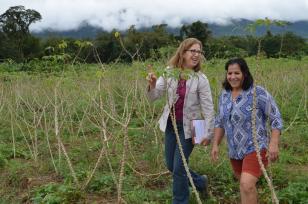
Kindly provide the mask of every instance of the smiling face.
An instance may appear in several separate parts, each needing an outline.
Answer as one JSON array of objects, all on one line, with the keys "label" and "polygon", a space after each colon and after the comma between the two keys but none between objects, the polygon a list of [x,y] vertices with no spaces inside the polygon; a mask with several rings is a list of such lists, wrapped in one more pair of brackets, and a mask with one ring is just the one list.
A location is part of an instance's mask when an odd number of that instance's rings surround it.
[{"label": "smiling face", "polygon": [[202,53],[201,47],[198,43],[194,44],[186,50],[185,51],[183,55],[183,61],[184,59],[183,68],[185,68],[192,69],[196,67],[200,62],[200,60]]},{"label": "smiling face", "polygon": [[237,63],[235,64],[231,64],[228,66],[227,75],[227,80],[230,85],[232,88],[232,90],[242,90],[243,80],[244,82],[244,76],[241,70],[239,65]]}]

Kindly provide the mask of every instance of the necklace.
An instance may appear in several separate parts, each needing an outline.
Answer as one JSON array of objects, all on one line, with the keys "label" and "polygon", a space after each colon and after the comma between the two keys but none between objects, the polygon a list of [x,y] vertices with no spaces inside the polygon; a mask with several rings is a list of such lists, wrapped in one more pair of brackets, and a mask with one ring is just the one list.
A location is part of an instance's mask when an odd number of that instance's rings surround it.
[{"label": "necklace", "polygon": [[238,90],[240,91],[232,91],[231,93],[231,97],[233,102],[236,102],[239,97],[240,97],[242,90]]}]

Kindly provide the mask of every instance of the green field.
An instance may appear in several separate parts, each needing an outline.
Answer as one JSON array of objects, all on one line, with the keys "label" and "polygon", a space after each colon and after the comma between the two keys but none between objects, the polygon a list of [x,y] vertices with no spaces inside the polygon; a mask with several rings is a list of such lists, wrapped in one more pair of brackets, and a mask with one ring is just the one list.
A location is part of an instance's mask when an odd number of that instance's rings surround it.
[{"label": "green field", "polygon": [[[172,194],[171,189],[171,177],[164,165],[163,148],[164,137],[157,125],[165,100],[149,103],[145,95],[146,79],[145,81],[146,65],[150,63],[156,68],[164,68],[164,64],[159,62],[135,62],[131,64],[89,65],[67,65],[64,72],[52,72],[46,68],[47,72],[15,72],[9,70],[19,70],[19,66],[26,65],[8,63],[0,64],[0,186],[0,203],[116,203],[120,195],[124,203],[170,203]],[[284,122],[284,130],[281,137],[279,161],[272,164],[269,169],[280,203],[308,203],[308,56],[301,60],[285,59],[260,59],[258,69],[256,59],[252,58],[247,59],[257,84],[265,87],[274,97],[280,109]],[[208,175],[210,182],[210,197],[206,203],[238,203],[239,199],[238,183],[233,179],[225,145],[223,143],[219,162],[213,164],[209,157],[210,148],[196,147],[190,161],[190,166],[199,173]],[[202,70],[209,77],[215,106],[221,89],[221,83],[224,77],[224,64],[226,60],[213,60],[205,63]],[[260,203],[271,203],[271,195],[265,179],[261,179],[258,185]],[[193,194],[190,203],[196,203]]]}]

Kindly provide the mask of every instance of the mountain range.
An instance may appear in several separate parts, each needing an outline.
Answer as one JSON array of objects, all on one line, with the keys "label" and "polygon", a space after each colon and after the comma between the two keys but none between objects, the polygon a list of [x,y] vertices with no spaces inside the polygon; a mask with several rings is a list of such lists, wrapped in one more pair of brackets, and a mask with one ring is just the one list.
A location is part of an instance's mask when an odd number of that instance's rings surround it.
[{"label": "mountain range", "polygon": [[[49,29],[44,30],[40,32],[31,32],[36,36],[44,38],[51,37],[67,37],[79,39],[83,39],[86,38],[91,39],[95,38],[97,34],[103,32],[108,32],[103,29],[98,27],[95,27],[85,22],[84,22],[76,29],[72,30],[60,31]],[[229,24],[225,25],[213,24],[207,24],[214,37],[229,36],[234,35],[236,36],[250,34],[246,30],[247,25],[253,22],[245,19],[238,20],[232,20]],[[289,31],[308,40],[308,21],[297,21],[290,24],[284,27],[271,26],[271,31],[273,34],[282,33]],[[167,32],[171,33],[175,35],[179,35],[181,27],[171,27],[167,26],[166,28]],[[256,35],[260,36],[266,32],[266,27],[262,26],[256,30]],[[148,31],[152,30],[152,27],[142,27],[137,29],[139,31]]]}]

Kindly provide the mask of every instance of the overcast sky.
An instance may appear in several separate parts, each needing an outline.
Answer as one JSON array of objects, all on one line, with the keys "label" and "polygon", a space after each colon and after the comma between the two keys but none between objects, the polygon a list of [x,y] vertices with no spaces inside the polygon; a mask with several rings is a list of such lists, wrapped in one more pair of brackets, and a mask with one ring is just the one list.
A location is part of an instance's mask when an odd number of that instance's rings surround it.
[{"label": "overcast sky", "polygon": [[214,23],[223,24],[227,23],[232,19],[246,18],[250,20],[268,17],[272,19],[286,20],[291,22],[299,20],[308,20],[308,0],[0,0],[0,14],[4,13],[10,6],[23,5],[27,9],[36,9],[42,16],[42,20],[32,25],[30,29],[36,31],[48,28],[59,30],[65,30],[77,28],[80,23],[86,21],[92,25],[101,27],[107,30],[115,29],[126,29],[133,24],[137,27],[165,23],[171,26],[178,26],[185,22],[192,22],[198,20],[209,23]]}]

